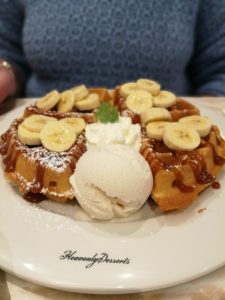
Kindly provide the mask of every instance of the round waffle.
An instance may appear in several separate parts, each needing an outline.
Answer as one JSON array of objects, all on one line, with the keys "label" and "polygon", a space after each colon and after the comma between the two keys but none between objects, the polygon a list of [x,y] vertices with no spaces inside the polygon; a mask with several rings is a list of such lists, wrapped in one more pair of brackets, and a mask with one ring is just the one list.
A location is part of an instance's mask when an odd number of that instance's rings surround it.
[{"label": "round waffle", "polygon": [[[191,151],[177,151],[169,149],[162,140],[161,142],[147,136],[146,131],[146,126],[141,121],[140,115],[128,108],[126,98],[121,92],[121,87],[117,87],[116,89],[110,92],[104,88],[92,89],[88,89],[89,93],[94,93],[99,95],[100,102],[109,101],[117,107],[121,116],[128,116],[132,119],[132,123],[140,123],[142,132],[140,152],[148,163],[152,171],[154,180],[151,195],[152,199],[158,204],[161,210],[165,211],[177,209],[186,207],[194,201],[199,193],[215,181],[215,178],[221,170],[225,162],[225,142],[221,136],[219,129],[213,125],[209,133],[205,137],[201,137],[200,145],[195,149]],[[0,151],[3,156],[6,177],[18,187],[21,193],[27,197],[30,195],[43,195],[48,198],[56,201],[65,202],[75,198],[69,179],[75,170],[77,161],[86,150],[85,129],[81,132],[73,146],[68,151],[58,152],[50,151],[41,145],[35,146],[28,146],[22,143],[18,138],[18,126],[27,118],[32,115],[42,115],[56,118],[58,120],[70,117],[76,117],[83,118],[87,124],[95,122],[95,117],[93,111],[91,110],[85,112],[79,111],[75,108],[71,111],[63,113],[58,111],[56,106],[49,110],[44,110],[34,105],[27,106],[22,117],[13,121],[7,132],[2,135],[0,139]],[[171,121],[177,121],[181,118],[192,115],[200,115],[199,109],[187,101],[177,98],[173,104],[167,108],[171,117]]]},{"label": "round waffle", "polygon": [[5,173],[7,178],[17,186],[22,194],[30,193],[43,195],[50,199],[62,202],[65,202],[74,198],[73,190],[69,182],[69,178],[72,174],[75,168],[76,163],[80,157],[86,150],[84,133],[80,134],[75,143],[69,151],[59,153],[50,151],[44,148],[43,146],[29,147],[20,142],[17,135],[17,131],[19,124],[25,119],[21,118],[15,120],[11,125],[7,132],[1,136],[0,145],[0,152],[4,157],[3,162],[5,166]]}]

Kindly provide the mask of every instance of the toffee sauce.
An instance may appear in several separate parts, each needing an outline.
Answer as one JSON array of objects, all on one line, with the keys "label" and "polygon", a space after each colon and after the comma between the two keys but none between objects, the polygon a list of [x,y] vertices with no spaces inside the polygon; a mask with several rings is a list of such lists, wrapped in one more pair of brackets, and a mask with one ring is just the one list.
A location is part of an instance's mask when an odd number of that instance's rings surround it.
[{"label": "toffee sauce", "polygon": [[39,203],[45,200],[47,200],[47,197],[39,193],[28,192],[24,194],[23,197],[26,201],[33,203]]},{"label": "toffee sauce", "polygon": [[66,113],[60,113],[56,111],[52,110],[48,111],[43,111],[35,106],[36,105],[31,105],[27,107],[26,107],[25,111],[24,116],[27,117],[34,114],[39,114],[47,116],[53,117],[59,120],[60,119],[67,117],[79,117],[84,119],[86,123],[93,123],[95,119],[94,114],[92,113],[85,114],[77,111]]},{"label": "toffee sauce", "polygon": [[[21,144],[17,137],[17,131],[18,125],[22,122],[19,120],[11,125],[10,129],[5,132],[1,137],[0,142],[0,153],[4,156],[3,162],[5,165],[5,172],[15,172],[17,160],[20,155],[24,153],[26,155],[27,150],[33,148]],[[28,192],[22,197],[26,200],[32,202],[38,202],[42,201],[40,194],[44,184],[44,176],[46,167],[37,160],[35,162],[37,165],[35,182],[30,186]],[[69,161],[69,166],[72,172],[74,171],[76,163],[80,157],[86,150],[85,139],[83,132],[77,139],[73,147],[68,151]]]},{"label": "toffee sauce", "polygon": [[[164,170],[166,169],[172,171],[174,174],[175,179],[172,185],[178,187],[181,191],[185,193],[194,191],[195,186],[188,186],[184,184],[183,179],[182,173],[179,169],[180,166],[188,164],[191,168],[198,184],[212,184],[215,189],[219,186],[214,181],[215,177],[207,171],[206,163],[204,157],[199,153],[198,149],[189,152],[185,151],[173,151],[168,148],[162,141],[157,141],[146,137],[145,129],[142,127],[142,134],[143,144],[140,151],[150,166],[154,176],[160,169]],[[203,137],[201,147],[210,147],[212,150],[213,158],[215,165],[222,165],[225,163],[225,159],[217,154],[214,146],[209,140],[208,136],[204,139]],[[216,133],[215,128],[212,128]]]},{"label": "toffee sauce", "polygon": [[[211,182],[214,188],[219,188],[219,183],[214,182],[215,178],[208,171],[207,173],[206,164],[204,158],[195,150],[188,152],[179,152],[172,151],[165,146],[163,142],[159,142],[151,139],[146,138],[144,133],[144,142],[140,151],[150,166],[154,175],[161,169],[165,169],[172,170],[175,176],[174,185],[178,187],[183,192],[191,192],[194,190],[194,186],[188,186],[183,183],[183,178],[178,166],[188,163],[192,169],[197,182],[200,184],[210,184]],[[4,157],[3,161],[5,165],[5,172],[13,172],[15,169],[18,156],[23,153],[26,153],[26,147],[21,147],[21,144],[17,138],[16,134],[18,126],[23,119],[19,119],[13,123],[8,131],[1,136],[0,145],[0,152]],[[84,132],[78,138],[75,144],[68,153],[71,159],[69,165],[72,172],[74,171],[76,163],[80,156],[86,151]],[[131,117],[133,123],[140,123],[140,116],[128,110],[124,98],[119,95],[119,91],[117,88],[115,98],[115,105],[117,105],[120,112],[126,111],[127,115]],[[34,185],[30,188],[29,192],[37,194],[42,190],[45,168],[38,162],[36,178]],[[217,154],[214,145],[209,140],[209,136],[202,139],[202,146],[207,146],[211,148],[213,153],[213,157],[215,165],[222,165],[225,163],[225,159]],[[212,127],[215,133],[217,145],[221,145],[221,140],[219,139],[215,128]],[[36,108],[29,107],[26,114],[32,114]],[[31,199],[33,194],[28,194],[25,198]],[[90,116],[89,123],[92,123],[92,118]],[[57,112],[52,112],[53,114],[57,114]],[[142,129],[142,136],[143,134],[143,127]]]},{"label": "toffee sauce", "polygon": [[220,187],[220,183],[216,181],[214,181],[211,185],[211,187],[215,189],[219,189]]},{"label": "toffee sauce", "polygon": [[[168,148],[167,148],[163,142],[156,141],[152,139],[151,140],[146,137],[145,129],[142,127],[142,135],[146,141],[141,148],[141,153],[149,164],[154,175],[161,169],[167,169],[172,171],[175,176],[174,186],[178,187],[183,192],[193,192],[195,187],[193,186],[188,186],[184,184],[182,174],[179,170],[179,165],[188,164],[191,168],[198,184],[209,184],[214,182],[215,177],[207,171],[206,163],[204,157],[202,156],[195,150],[188,152],[177,151],[179,152],[172,151]],[[182,99],[177,99],[176,104],[170,110],[175,113],[172,116],[173,122],[182,117],[194,114],[199,112],[197,108],[188,102]],[[123,112],[132,119],[132,123],[140,123],[140,116],[130,111],[127,107],[125,99],[119,92],[119,87],[115,91],[115,99],[114,103],[122,114]],[[202,147],[209,147],[212,149],[213,157],[215,165],[222,165],[225,163],[225,159],[217,154],[214,145],[209,141],[210,135],[202,139]],[[217,145],[221,145],[221,141],[218,136],[215,127],[212,127],[215,133],[216,141]],[[218,186],[215,183],[214,186]]]}]

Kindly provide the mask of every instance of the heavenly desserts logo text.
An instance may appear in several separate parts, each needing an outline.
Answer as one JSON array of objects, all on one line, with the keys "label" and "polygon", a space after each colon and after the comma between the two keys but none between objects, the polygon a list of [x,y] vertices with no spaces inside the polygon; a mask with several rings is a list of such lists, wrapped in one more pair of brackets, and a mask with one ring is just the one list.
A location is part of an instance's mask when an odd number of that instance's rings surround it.
[{"label": "heavenly desserts logo text", "polygon": [[101,254],[96,253],[92,256],[79,256],[77,253],[77,251],[67,250],[61,255],[59,256],[60,260],[79,261],[87,262],[87,265],[86,263],[85,268],[89,268],[97,264],[103,263],[118,264],[128,264],[130,263],[130,259],[126,257],[125,259],[111,258],[110,259],[109,254],[105,253],[101,253]]}]

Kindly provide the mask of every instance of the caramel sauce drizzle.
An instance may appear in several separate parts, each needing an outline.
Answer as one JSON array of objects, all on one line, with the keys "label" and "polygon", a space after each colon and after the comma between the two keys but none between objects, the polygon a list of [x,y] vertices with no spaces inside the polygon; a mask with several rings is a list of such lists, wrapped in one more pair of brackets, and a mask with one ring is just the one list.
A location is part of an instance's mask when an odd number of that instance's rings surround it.
[{"label": "caramel sauce drizzle", "polygon": [[[23,121],[22,120],[18,120],[11,125],[10,129],[5,132],[0,138],[0,153],[4,156],[3,162],[5,165],[5,172],[11,172],[15,171],[17,159],[20,154],[26,153],[27,149],[24,145],[21,144],[17,137],[17,131],[18,125]],[[39,161],[36,161],[37,165],[36,178],[34,183],[29,187],[29,191],[24,196],[25,199],[32,202],[39,201],[34,199],[42,191],[43,185],[44,177],[46,166],[42,165]],[[75,143],[69,151],[68,150],[69,161],[68,163],[72,172],[74,171],[77,162],[80,157],[86,150],[86,146],[84,133],[81,133],[78,137]],[[35,147],[30,147],[30,149],[35,148]],[[35,197],[32,195],[35,194]]]},{"label": "caramel sauce drizzle", "polygon": [[7,131],[3,134],[2,134],[1,138],[0,147],[0,154],[2,155],[6,155],[7,151],[6,143],[9,130]]},{"label": "caramel sauce drizzle", "polygon": [[211,184],[212,188],[217,189],[221,188],[220,187],[220,183],[216,181],[215,181]]},{"label": "caramel sauce drizzle", "polygon": [[43,111],[35,106],[36,105],[31,105],[27,107],[26,108],[24,114],[25,117],[27,117],[34,114],[39,114],[53,117],[59,120],[60,119],[67,117],[79,117],[84,119],[86,123],[93,123],[95,119],[95,118],[93,113],[84,113],[73,111],[75,112],[61,113],[53,110],[47,111]]},{"label": "caramel sauce drizzle", "polygon": [[[161,169],[167,169],[173,172],[175,176],[174,186],[178,187],[183,192],[191,192],[194,190],[194,186],[188,186],[184,184],[184,180],[182,174],[178,168],[184,164],[188,164],[191,168],[196,179],[196,182],[200,184],[208,184],[212,183],[213,186],[218,187],[215,181],[215,177],[207,171],[205,159],[195,150],[189,152],[173,151],[167,148],[164,143],[147,138],[146,133],[144,128],[142,128],[142,146],[140,151],[150,166],[154,175]],[[5,165],[5,172],[13,172],[16,167],[17,158],[21,153],[26,152],[26,148],[21,147],[21,143],[18,141],[16,133],[18,126],[23,119],[18,119],[14,121],[9,130],[4,133],[0,138],[0,152],[4,157],[3,161]],[[77,162],[80,157],[86,150],[85,136],[83,131],[77,139],[75,144],[68,152],[68,156],[70,157],[69,166],[72,173],[74,170]],[[36,180],[34,184],[27,193],[23,196],[31,201],[33,193],[37,194],[41,192],[43,185],[45,167],[38,163],[37,169]],[[128,109],[124,98],[119,93],[118,87],[115,92],[115,96],[114,103],[120,112],[126,112],[126,115],[131,117],[133,123],[140,123],[139,115],[132,112]],[[217,154],[214,145],[209,140],[209,134],[207,137],[203,138],[200,147],[209,147],[212,149],[213,157],[215,165],[221,165],[225,164],[225,158]],[[37,108],[32,106],[31,106],[26,109],[25,115],[29,115],[37,112]],[[215,133],[217,145],[221,145],[222,142],[219,138],[216,129],[212,127]],[[87,123],[93,123],[93,116],[89,115],[84,118]],[[58,118],[59,114],[56,112],[51,112],[51,115]],[[77,117],[79,115],[75,113]],[[13,144],[16,147],[12,147]]]},{"label": "caramel sauce drizzle", "polygon": [[[18,143],[13,136],[13,132],[9,130],[8,130],[1,136],[0,149],[0,153],[4,156],[3,162],[5,165],[5,171],[8,172],[13,172],[15,169],[17,159],[19,155],[19,154],[25,152],[21,149],[18,149]],[[16,149],[12,147],[10,142],[13,141],[13,139],[16,145]]]},{"label": "caramel sauce drizzle", "polygon": [[35,193],[40,193],[43,187],[44,175],[45,171],[45,167],[43,166],[39,163],[38,162],[37,169],[36,177],[35,181],[33,189],[32,187],[32,192]]},{"label": "caramel sauce drizzle", "polygon": [[[178,187],[183,192],[194,192],[194,186],[188,186],[184,184],[184,180],[182,174],[179,169],[179,166],[186,163],[191,167],[197,183],[202,184],[209,184],[215,181],[215,177],[207,171],[206,163],[203,157],[196,151],[184,152],[180,151],[176,152],[167,148],[163,142],[159,142],[152,139],[147,138],[144,128],[142,128],[142,133],[144,142],[141,148],[141,153],[149,164],[154,175],[161,169],[167,169],[172,171],[175,176],[174,186]],[[176,104],[169,109],[173,112],[172,117],[173,121],[185,116],[199,113],[198,109],[190,103],[182,99],[177,99]],[[125,112],[127,116],[131,117],[133,123],[140,123],[140,116],[130,111],[126,105],[125,98],[120,95],[119,88],[115,89],[115,95],[114,104],[117,106],[120,113]],[[203,139],[204,147],[209,147],[212,149],[214,162],[217,165],[222,165],[225,163],[225,159],[217,154],[213,144],[208,141],[209,135]],[[216,139],[217,145],[221,145],[221,141],[216,134]]]},{"label": "caramel sauce drizzle", "polygon": [[46,199],[48,198],[43,195],[39,193],[29,192],[28,192],[24,194],[23,197],[26,201],[33,203],[39,203],[45,200],[48,200]]},{"label": "caramel sauce drizzle", "polygon": [[[143,144],[140,151],[148,163],[154,175],[161,169],[164,170],[166,169],[171,171],[174,173],[175,179],[173,185],[179,188],[183,192],[190,192],[194,191],[194,186],[188,186],[184,184],[183,177],[181,172],[178,167],[184,164],[188,164],[191,168],[198,184],[209,184],[214,182],[215,177],[207,171],[206,163],[204,157],[198,153],[197,149],[189,152],[185,151],[173,151],[166,147],[166,146],[162,141],[158,141],[151,139],[146,136],[145,130],[146,129],[142,128],[142,138]],[[203,138],[201,147],[208,147],[212,148],[213,158],[215,165],[221,165],[225,164],[225,159],[217,154],[215,148],[213,144],[209,142],[209,136]],[[216,134],[215,128],[212,128],[215,132]]]}]

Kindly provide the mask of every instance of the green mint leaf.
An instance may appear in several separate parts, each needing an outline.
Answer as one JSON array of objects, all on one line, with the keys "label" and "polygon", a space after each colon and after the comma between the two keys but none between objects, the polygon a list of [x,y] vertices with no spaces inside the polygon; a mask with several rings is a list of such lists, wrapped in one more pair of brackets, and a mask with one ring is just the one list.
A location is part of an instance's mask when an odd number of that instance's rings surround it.
[{"label": "green mint leaf", "polygon": [[95,114],[97,120],[103,123],[113,123],[118,121],[119,117],[119,113],[116,107],[112,105],[108,102],[103,102]]}]

